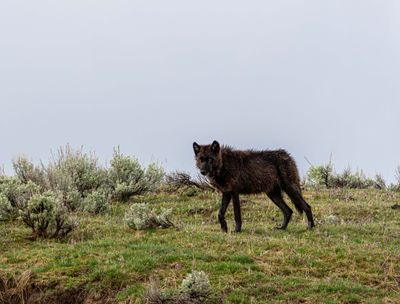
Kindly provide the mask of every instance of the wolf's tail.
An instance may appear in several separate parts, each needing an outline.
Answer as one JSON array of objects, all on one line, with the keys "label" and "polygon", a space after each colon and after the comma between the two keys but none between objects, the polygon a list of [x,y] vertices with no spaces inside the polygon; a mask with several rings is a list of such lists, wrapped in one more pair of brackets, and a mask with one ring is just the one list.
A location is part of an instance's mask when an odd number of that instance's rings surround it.
[{"label": "wolf's tail", "polygon": [[303,213],[307,208],[306,203],[302,197],[301,192],[300,178],[296,163],[295,161],[287,151],[283,150],[279,150],[278,153],[277,166],[278,164],[278,173],[282,189],[288,194],[299,213]]}]

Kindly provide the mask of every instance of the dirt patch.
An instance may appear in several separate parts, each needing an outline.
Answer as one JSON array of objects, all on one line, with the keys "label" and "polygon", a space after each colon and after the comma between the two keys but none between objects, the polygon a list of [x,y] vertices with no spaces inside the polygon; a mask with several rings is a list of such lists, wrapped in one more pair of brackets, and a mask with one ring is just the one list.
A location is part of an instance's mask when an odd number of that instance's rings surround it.
[{"label": "dirt patch", "polygon": [[116,304],[121,302],[117,301],[115,297],[118,291],[112,290],[106,290],[99,292],[88,292],[83,283],[82,285],[78,286],[68,289],[64,289],[57,286],[51,290],[36,289],[34,293],[33,292],[29,299],[29,304]]},{"label": "dirt patch", "polygon": [[20,275],[14,275],[0,270],[0,304],[113,304],[118,302],[115,298],[115,296],[118,291],[103,291],[100,293],[88,293],[84,284],[67,289],[61,287],[56,283],[40,282],[32,280],[32,274],[30,271],[26,271]]},{"label": "dirt patch", "polygon": [[56,288],[52,291],[35,290],[37,293],[33,293],[30,299],[32,303],[37,304],[41,303],[52,304],[60,303],[61,304],[65,304],[84,303],[86,298],[87,294],[83,286],[74,287],[66,290],[67,289]]}]

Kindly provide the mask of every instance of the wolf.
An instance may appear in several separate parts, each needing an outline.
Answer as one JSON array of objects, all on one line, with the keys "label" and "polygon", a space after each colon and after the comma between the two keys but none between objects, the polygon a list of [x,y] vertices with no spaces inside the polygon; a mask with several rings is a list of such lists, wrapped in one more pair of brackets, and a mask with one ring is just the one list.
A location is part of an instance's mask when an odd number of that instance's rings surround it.
[{"label": "wolf", "polygon": [[293,211],[285,202],[282,196],[282,192],[285,192],[289,197],[297,210],[301,213],[305,212],[308,222],[308,229],[315,227],[312,211],[310,206],[305,200],[302,195],[298,170],[295,161],[286,150],[266,150],[262,151],[246,150],[236,150],[228,146],[220,146],[219,141],[214,141],[210,145],[200,145],[195,142],[193,143],[196,165],[202,175],[206,176],[212,186],[222,192],[222,199],[220,208],[218,214],[218,218],[222,231],[227,232],[228,228],[225,218],[225,214],[231,199],[233,203],[235,223],[235,232],[240,232],[242,228],[241,212],[239,194],[250,194],[265,193],[280,210],[283,214],[283,224],[276,229],[286,229],[290,221]]}]

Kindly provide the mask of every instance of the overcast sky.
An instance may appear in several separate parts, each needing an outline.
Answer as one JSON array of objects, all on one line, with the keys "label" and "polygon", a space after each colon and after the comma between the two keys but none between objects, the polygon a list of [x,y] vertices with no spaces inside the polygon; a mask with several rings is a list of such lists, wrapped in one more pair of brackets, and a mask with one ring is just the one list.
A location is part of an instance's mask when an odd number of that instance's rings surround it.
[{"label": "overcast sky", "polygon": [[309,166],[305,158],[316,164],[328,161],[331,153],[336,169],[341,170],[349,164],[353,169],[363,169],[369,176],[380,172],[388,180],[393,181],[396,166],[400,164],[400,1],[337,1],[231,1],[150,1],[117,1],[85,0],[31,1],[0,1],[0,162],[10,171],[11,159],[22,153],[27,154],[35,161],[49,159],[51,150],[68,143],[75,147],[83,146],[96,151],[102,162],[111,158],[113,146],[120,145],[122,151],[136,156],[145,164],[158,160],[169,170],[195,171],[191,142],[208,143],[215,139],[238,148],[274,149],[285,148],[294,155],[303,176]]}]

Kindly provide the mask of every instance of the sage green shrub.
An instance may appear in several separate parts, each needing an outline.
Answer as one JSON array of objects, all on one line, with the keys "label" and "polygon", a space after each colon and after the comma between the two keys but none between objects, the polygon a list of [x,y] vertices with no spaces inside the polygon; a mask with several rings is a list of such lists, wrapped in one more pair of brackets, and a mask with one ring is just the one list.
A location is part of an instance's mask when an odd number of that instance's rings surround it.
[{"label": "sage green shrub", "polygon": [[18,210],[14,207],[13,207],[11,203],[6,196],[2,193],[0,193],[0,221],[6,221],[17,218],[18,216]]},{"label": "sage green shrub", "polygon": [[102,190],[97,190],[88,194],[84,199],[82,204],[83,208],[83,212],[84,211],[94,214],[102,214],[108,212],[110,208],[109,203],[109,195],[106,191]]},{"label": "sage green shrub", "polygon": [[395,176],[396,178],[396,183],[390,185],[390,189],[393,191],[400,191],[400,166],[398,166],[396,170]]},{"label": "sage green shrub", "polygon": [[[29,188],[36,184],[35,191],[41,193],[52,191],[66,208],[70,211],[87,211],[91,213],[102,213],[109,209],[108,204],[111,198],[117,200],[126,201],[132,196],[155,190],[159,187],[164,175],[163,169],[155,163],[151,164],[146,168],[142,167],[136,158],[123,155],[118,148],[114,150],[114,154],[109,168],[102,167],[94,153],[87,153],[80,149],[74,149],[68,146],[59,148],[47,165],[35,166],[26,156],[20,156],[13,161],[15,176],[6,183],[9,187],[15,187],[5,193],[8,201],[2,198],[2,218],[16,218],[15,213],[11,212],[10,205],[15,207],[17,203],[14,197],[23,195],[25,186]],[[33,195],[25,195],[25,206],[27,200]]]},{"label": "sage green shrub", "polygon": [[386,189],[386,185],[384,180],[381,175],[376,175],[375,179],[369,178],[364,174],[362,170],[357,171],[353,172],[349,167],[345,169],[342,173],[338,173],[334,172],[332,164],[330,163],[323,165],[311,166],[307,172],[306,181],[306,185],[312,187],[337,188],[365,189],[369,188]]},{"label": "sage green shrub", "polygon": [[332,185],[333,175],[333,168],[330,162],[329,164],[312,166],[309,169],[307,173],[307,177],[306,181],[307,185],[315,187],[324,187],[328,188]]},{"label": "sage green shrub", "polygon": [[[63,204],[69,211],[84,210],[92,207],[85,208],[84,203],[92,200],[84,200],[88,195],[100,188],[105,189],[110,189],[109,186],[107,170],[99,165],[98,160],[93,153],[84,153],[82,149],[74,150],[68,145],[59,149],[47,166],[41,165],[41,167],[35,165],[25,157],[20,157],[13,161],[13,165],[16,177],[24,184],[31,182],[39,186],[41,192],[52,191],[60,197]],[[92,210],[99,210],[97,208]]]},{"label": "sage green shrub", "polygon": [[97,158],[94,153],[85,153],[82,148],[75,150],[68,145],[59,149],[57,154],[53,156],[53,158],[48,165],[47,169],[49,181],[52,189],[60,189],[64,190],[67,187],[78,192],[83,198],[89,193],[99,188],[107,182],[107,170],[100,166]]},{"label": "sage green shrub", "polygon": [[13,220],[20,219],[26,225],[32,229],[34,236],[45,238],[57,238],[65,236],[77,226],[76,222],[72,220],[67,209],[63,204],[59,195],[51,191],[47,191],[41,194],[40,187],[29,180],[26,184],[21,182],[18,178],[12,177],[0,176],[0,220]]},{"label": "sage green shrub", "polygon": [[49,189],[49,183],[45,169],[43,165],[39,166],[35,166],[26,156],[20,156],[12,161],[15,175],[22,183],[26,184],[30,181],[39,186],[44,191]]},{"label": "sage green shrub", "polygon": [[0,220],[13,220],[17,218],[19,214],[19,210],[23,210],[27,206],[28,202],[35,193],[39,193],[39,186],[30,181],[29,180],[26,184],[22,183],[17,177],[0,176]]},{"label": "sage green shrub", "polygon": [[180,288],[181,292],[188,297],[191,298],[207,297],[211,290],[211,288],[208,277],[206,273],[202,271],[193,271],[189,274],[188,274],[182,282]]},{"label": "sage green shrub", "polygon": [[160,184],[164,175],[163,169],[155,164],[151,164],[144,170],[137,159],[133,157],[123,155],[118,148],[116,148],[112,159],[110,163],[109,176],[110,183],[112,190],[112,196],[114,200],[127,201],[131,196],[146,193],[144,192],[154,191]]},{"label": "sage green shrub", "polygon": [[20,211],[21,218],[26,225],[32,229],[34,236],[44,238],[61,238],[65,236],[77,226],[77,222],[73,220],[68,211],[54,192],[50,191],[47,191],[41,194],[34,194],[28,203],[27,207],[21,210]]},{"label": "sage green shrub", "polygon": [[162,209],[160,213],[156,213],[150,208],[149,204],[145,203],[140,203],[132,205],[125,215],[125,221],[127,225],[131,228],[138,230],[142,230],[160,227],[162,228],[166,228],[174,226],[170,219],[171,210],[167,209]]},{"label": "sage green shrub", "polygon": [[346,168],[341,174],[336,174],[333,176],[332,185],[333,188],[343,188],[360,189],[373,188],[375,184],[374,180],[370,178],[367,178],[364,173],[360,170],[355,172],[352,172],[350,168]]}]

